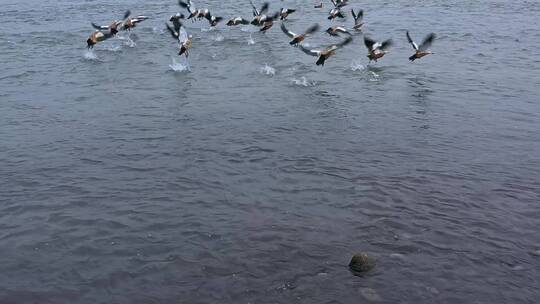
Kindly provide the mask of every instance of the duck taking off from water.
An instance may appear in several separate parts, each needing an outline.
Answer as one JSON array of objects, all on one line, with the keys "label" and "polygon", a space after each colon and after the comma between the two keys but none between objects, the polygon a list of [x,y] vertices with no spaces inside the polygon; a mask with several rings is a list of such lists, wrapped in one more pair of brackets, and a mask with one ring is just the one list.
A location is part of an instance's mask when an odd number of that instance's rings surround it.
[{"label": "duck taking off from water", "polygon": [[180,56],[184,54],[186,55],[186,59],[189,55],[188,51],[192,44],[192,35],[187,35],[187,34],[184,29],[180,26],[174,25],[174,29],[168,24],[166,24],[166,29],[170,32],[171,36],[177,40],[179,44],[179,51],[178,55]]},{"label": "duck taking off from water", "polygon": [[266,17],[262,23],[262,27],[259,31],[264,33],[273,26],[275,20],[277,20],[279,16],[279,12],[277,12],[272,16],[266,16]]},{"label": "duck taking off from water", "polygon": [[368,54],[367,56],[370,60],[370,62],[373,61],[377,62],[378,60],[379,59],[383,57],[387,53],[387,49],[392,45],[392,40],[390,39],[387,40],[382,42],[377,42],[367,37],[364,37],[364,43],[368,50]]},{"label": "duck taking off from water", "polygon": [[101,42],[106,40],[115,36],[115,35],[112,31],[106,32],[105,32],[97,30],[91,34],[87,40],[87,47],[88,49],[92,49],[98,42]]},{"label": "duck taking off from water", "polygon": [[324,66],[326,60],[332,56],[335,55],[336,51],[337,50],[348,44],[353,41],[352,37],[348,37],[343,41],[341,43],[329,46],[322,50],[310,49],[309,49],[305,47],[301,44],[299,46],[302,51],[308,55],[318,57],[318,59],[316,63],[316,65],[322,65]]},{"label": "duck taking off from water", "polygon": [[409,31],[407,31],[406,34],[408,42],[411,44],[415,51],[415,54],[409,57],[409,60],[412,62],[423,57],[428,55],[433,54],[429,49],[436,37],[437,36],[433,33],[428,34],[420,45],[418,45],[414,42],[410,36]]},{"label": "duck taking off from water", "polygon": [[[122,31],[123,30],[129,31],[134,28],[135,28],[137,24],[145,20],[149,19],[149,17],[142,15],[141,15],[134,17],[129,17],[129,15],[128,16],[122,23],[121,26]],[[128,14],[130,14],[129,10],[127,13]]]},{"label": "duck taking off from water", "polygon": [[354,9],[351,9],[351,12],[354,20],[354,24],[353,29],[359,31],[361,31],[361,29],[364,23],[363,22],[363,17],[364,13],[363,10],[359,10],[357,14],[355,13]]},{"label": "duck taking off from water", "polygon": [[241,24],[242,25],[247,25],[251,23],[247,20],[241,17],[235,17],[228,20],[227,25],[228,26],[236,26]]},{"label": "duck taking off from water", "polygon": [[290,45],[294,46],[298,46],[298,44],[305,40],[308,36],[315,32],[319,29],[319,25],[315,24],[310,27],[302,34],[296,34],[290,31],[286,28],[284,23],[281,23],[281,28],[284,33],[292,39],[289,43]]},{"label": "duck taking off from water", "polygon": [[217,24],[223,20],[223,17],[219,17],[208,14],[206,17],[206,18],[209,22],[211,27],[213,27],[217,26]]},{"label": "duck taking off from water", "polygon": [[262,5],[260,10],[256,8],[252,1],[250,1],[253,11],[253,18],[251,22],[251,24],[257,26],[261,26],[263,22],[268,18],[265,14],[268,10],[269,6],[269,2],[264,2]]},{"label": "duck taking off from water", "polygon": [[109,31],[114,35],[118,33],[118,31],[123,23],[128,19],[131,13],[128,9],[124,14],[122,21],[118,21],[116,20],[112,21],[109,25],[102,26],[95,23],[91,23],[92,27],[93,27],[97,30],[102,31]]},{"label": "duck taking off from water", "polygon": [[180,28],[183,24],[181,20],[185,18],[185,17],[183,14],[179,13],[176,14],[170,17],[169,21],[173,23],[174,28]]},{"label": "duck taking off from water", "polygon": [[329,27],[326,31],[329,35],[334,36],[341,36],[339,35],[340,33],[343,34],[352,35],[345,27],[339,26],[335,26],[333,27]]},{"label": "duck taking off from water", "polygon": [[280,20],[286,20],[290,14],[294,13],[297,10],[295,9],[291,9],[281,8],[280,11]]}]

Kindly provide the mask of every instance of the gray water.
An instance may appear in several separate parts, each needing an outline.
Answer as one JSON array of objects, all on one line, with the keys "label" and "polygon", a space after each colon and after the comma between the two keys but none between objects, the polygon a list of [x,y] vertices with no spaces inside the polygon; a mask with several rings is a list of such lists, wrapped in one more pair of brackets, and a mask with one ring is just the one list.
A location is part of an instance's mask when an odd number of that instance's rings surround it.
[{"label": "gray water", "polygon": [[[320,68],[313,58],[288,45],[288,39],[276,25],[267,34],[248,33],[256,28],[227,28],[224,24],[209,32],[207,22],[186,23],[188,32],[195,36],[189,60],[190,70],[178,71],[177,45],[164,30],[164,22],[180,9],[173,1],[107,0],[1,1],[0,17],[0,303],[364,303],[375,300],[386,303],[538,303],[540,275],[540,116],[540,61],[539,2],[490,0],[354,1],[350,7],[365,9],[366,33],[377,39],[394,38],[395,45],[383,60],[369,65],[361,35]],[[99,44],[91,54],[85,49],[91,21],[105,23],[121,16],[128,7],[134,13],[152,16],[128,35]],[[313,9],[313,1],[275,1],[270,8],[297,7],[287,26],[299,32],[317,21],[326,29],[329,0],[323,10]],[[438,33],[432,55],[412,64],[406,59],[413,53],[405,38],[406,28],[418,40],[431,31]],[[248,1],[197,1],[226,17],[251,15]],[[362,277],[353,276],[346,267],[352,255],[363,250],[377,259],[376,269]],[[320,32],[307,41],[314,47],[340,40]]]}]

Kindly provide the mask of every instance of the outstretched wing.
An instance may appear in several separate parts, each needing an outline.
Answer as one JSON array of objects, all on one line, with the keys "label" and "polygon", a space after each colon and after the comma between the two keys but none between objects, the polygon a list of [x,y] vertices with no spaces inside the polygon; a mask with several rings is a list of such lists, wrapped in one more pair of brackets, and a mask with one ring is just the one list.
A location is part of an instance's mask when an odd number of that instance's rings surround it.
[{"label": "outstretched wing", "polygon": [[178,0],[178,4],[182,7],[188,10],[189,13],[193,13],[194,9],[193,10],[193,6],[190,0],[189,0],[186,2],[182,0]]},{"label": "outstretched wing", "polygon": [[108,26],[101,26],[94,23],[91,23],[92,27],[98,30],[108,30],[111,28]]},{"label": "outstretched wing", "polygon": [[410,36],[409,31],[407,31],[406,34],[408,42],[409,42],[416,51],[418,51],[418,45],[414,42]]},{"label": "outstretched wing", "polygon": [[301,44],[300,43],[299,47],[305,54],[316,57],[320,56],[321,52],[320,50],[313,49],[309,49],[304,46]]},{"label": "outstretched wing", "polygon": [[339,26],[335,28],[335,31],[340,33],[352,35],[346,28]]},{"label": "outstretched wing", "polygon": [[264,2],[260,9],[259,14],[265,14],[268,10],[269,6],[269,2]]},{"label": "outstretched wing", "polygon": [[178,31],[174,29],[168,24],[166,24],[166,27],[169,32],[173,38],[177,39],[175,40],[180,40],[179,37],[180,35]]},{"label": "outstretched wing", "polygon": [[253,15],[255,16],[259,16],[260,14],[260,12],[256,7],[251,0],[250,1],[250,3],[252,7],[253,11]]},{"label": "outstretched wing", "polygon": [[131,14],[130,10],[128,10],[124,13],[123,20],[124,20],[128,18]]},{"label": "outstretched wing", "polygon": [[296,10],[297,9],[287,9],[286,12],[288,14],[294,13]]},{"label": "outstretched wing", "polygon": [[355,13],[354,9],[351,9],[351,11],[354,21],[355,19],[355,24],[357,24],[362,21],[364,13],[363,10],[359,10],[358,14]]},{"label": "outstretched wing", "polygon": [[319,30],[319,24],[315,24],[313,25],[306,30],[305,33],[307,35],[311,34]]},{"label": "outstretched wing", "polygon": [[385,50],[391,46],[393,45],[393,41],[390,39],[387,40],[382,42],[380,48],[380,49],[384,51]]},{"label": "outstretched wing", "polygon": [[290,31],[286,28],[284,23],[281,23],[281,29],[288,37],[293,38],[295,38],[293,37],[297,35],[296,34]]},{"label": "outstretched wing", "polygon": [[365,38],[364,36],[364,43],[367,48],[369,51],[373,51],[373,46],[374,46],[376,42],[370,38],[366,36]]},{"label": "outstretched wing", "polygon": [[179,36],[178,40],[181,42],[179,43],[181,43],[185,42],[188,38],[188,35],[184,27],[181,27],[179,31],[178,30]]},{"label": "outstretched wing", "polygon": [[346,45],[352,42],[353,38],[352,37],[348,37],[338,44],[332,45],[330,48],[334,50],[341,48]]},{"label": "outstretched wing", "polygon": [[430,48],[431,45],[436,38],[436,35],[433,33],[429,33],[431,34],[428,34],[419,47],[420,52],[421,51],[424,51]]}]

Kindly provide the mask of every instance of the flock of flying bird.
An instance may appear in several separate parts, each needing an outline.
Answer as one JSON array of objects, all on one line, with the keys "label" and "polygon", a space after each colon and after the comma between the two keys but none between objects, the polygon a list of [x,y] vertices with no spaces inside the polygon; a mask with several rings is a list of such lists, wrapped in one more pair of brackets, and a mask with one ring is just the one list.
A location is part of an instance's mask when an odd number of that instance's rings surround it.
[{"label": "flock of flying bird", "polygon": [[[336,54],[337,50],[353,41],[353,34],[343,26],[334,26],[330,27],[325,31],[332,36],[346,35],[347,37],[339,43],[334,44],[322,49],[310,49],[303,44],[304,40],[321,28],[318,24],[311,25],[307,30],[300,34],[295,33],[286,28],[285,22],[290,14],[295,13],[295,9],[282,8],[273,14],[269,14],[269,2],[264,2],[259,10],[250,0],[253,11],[253,18],[249,20],[239,17],[232,17],[226,24],[227,26],[252,25],[260,28],[260,32],[265,32],[271,28],[277,20],[281,20],[281,30],[291,39],[290,45],[300,48],[304,53],[318,58],[316,65],[323,65],[327,59]],[[187,10],[188,16],[178,13],[169,18],[172,25],[166,24],[167,29],[175,40],[179,43],[178,55],[184,55],[188,57],[193,40],[193,36],[187,34],[183,25],[183,20],[197,20],[206,19],[212,27],[216,27],[225,18],[214,15],[207,9],[195,8],[191,0],[178,0],[178,5]],[[116,20],[107,25],[101,26],[92,22],[92,26],[96,29],[87,40],[87,45],[90,50],[96,44],[113,37],[120,31],[130,31],[139,23],[149,18],[141,15],[133,17],[128,10],[121,21]],[[389,48],[393,43],[391,39],[380,42],[373,40],[364,34],[364,43],[368,51],[368,57],[370,61],[377,61],[387,54]],[[415,43],[407,30],[406,35],[408,41],[416,52],[408,58],[411,62],[433,53],[429,49],[436,37],[434,33],[428,34],[420,45]],[[328,15],[329,20],[346,18],[343,8],[348,4],[348,0],[331,0],[333,6]],[[364,14],[363,10],[356,11],[351,9],[354,24],[352,30],[360,33],[364,24],[363,19]],[[322,2],[314,8],[323,8]]]}]

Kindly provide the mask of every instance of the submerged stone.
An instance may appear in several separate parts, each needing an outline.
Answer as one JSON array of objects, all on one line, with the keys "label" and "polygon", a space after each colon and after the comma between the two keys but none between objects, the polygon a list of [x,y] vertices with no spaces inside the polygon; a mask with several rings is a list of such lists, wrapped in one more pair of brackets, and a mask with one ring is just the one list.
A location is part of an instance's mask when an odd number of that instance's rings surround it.
[{"label": "submerged stone", "polygon": [[349,267],[353,274],[362,274],[367,272],[371,270],[375,267],[376,263],[376,260],[368,255],[367,253],[360,253],[353,256],[349,264]]}]

